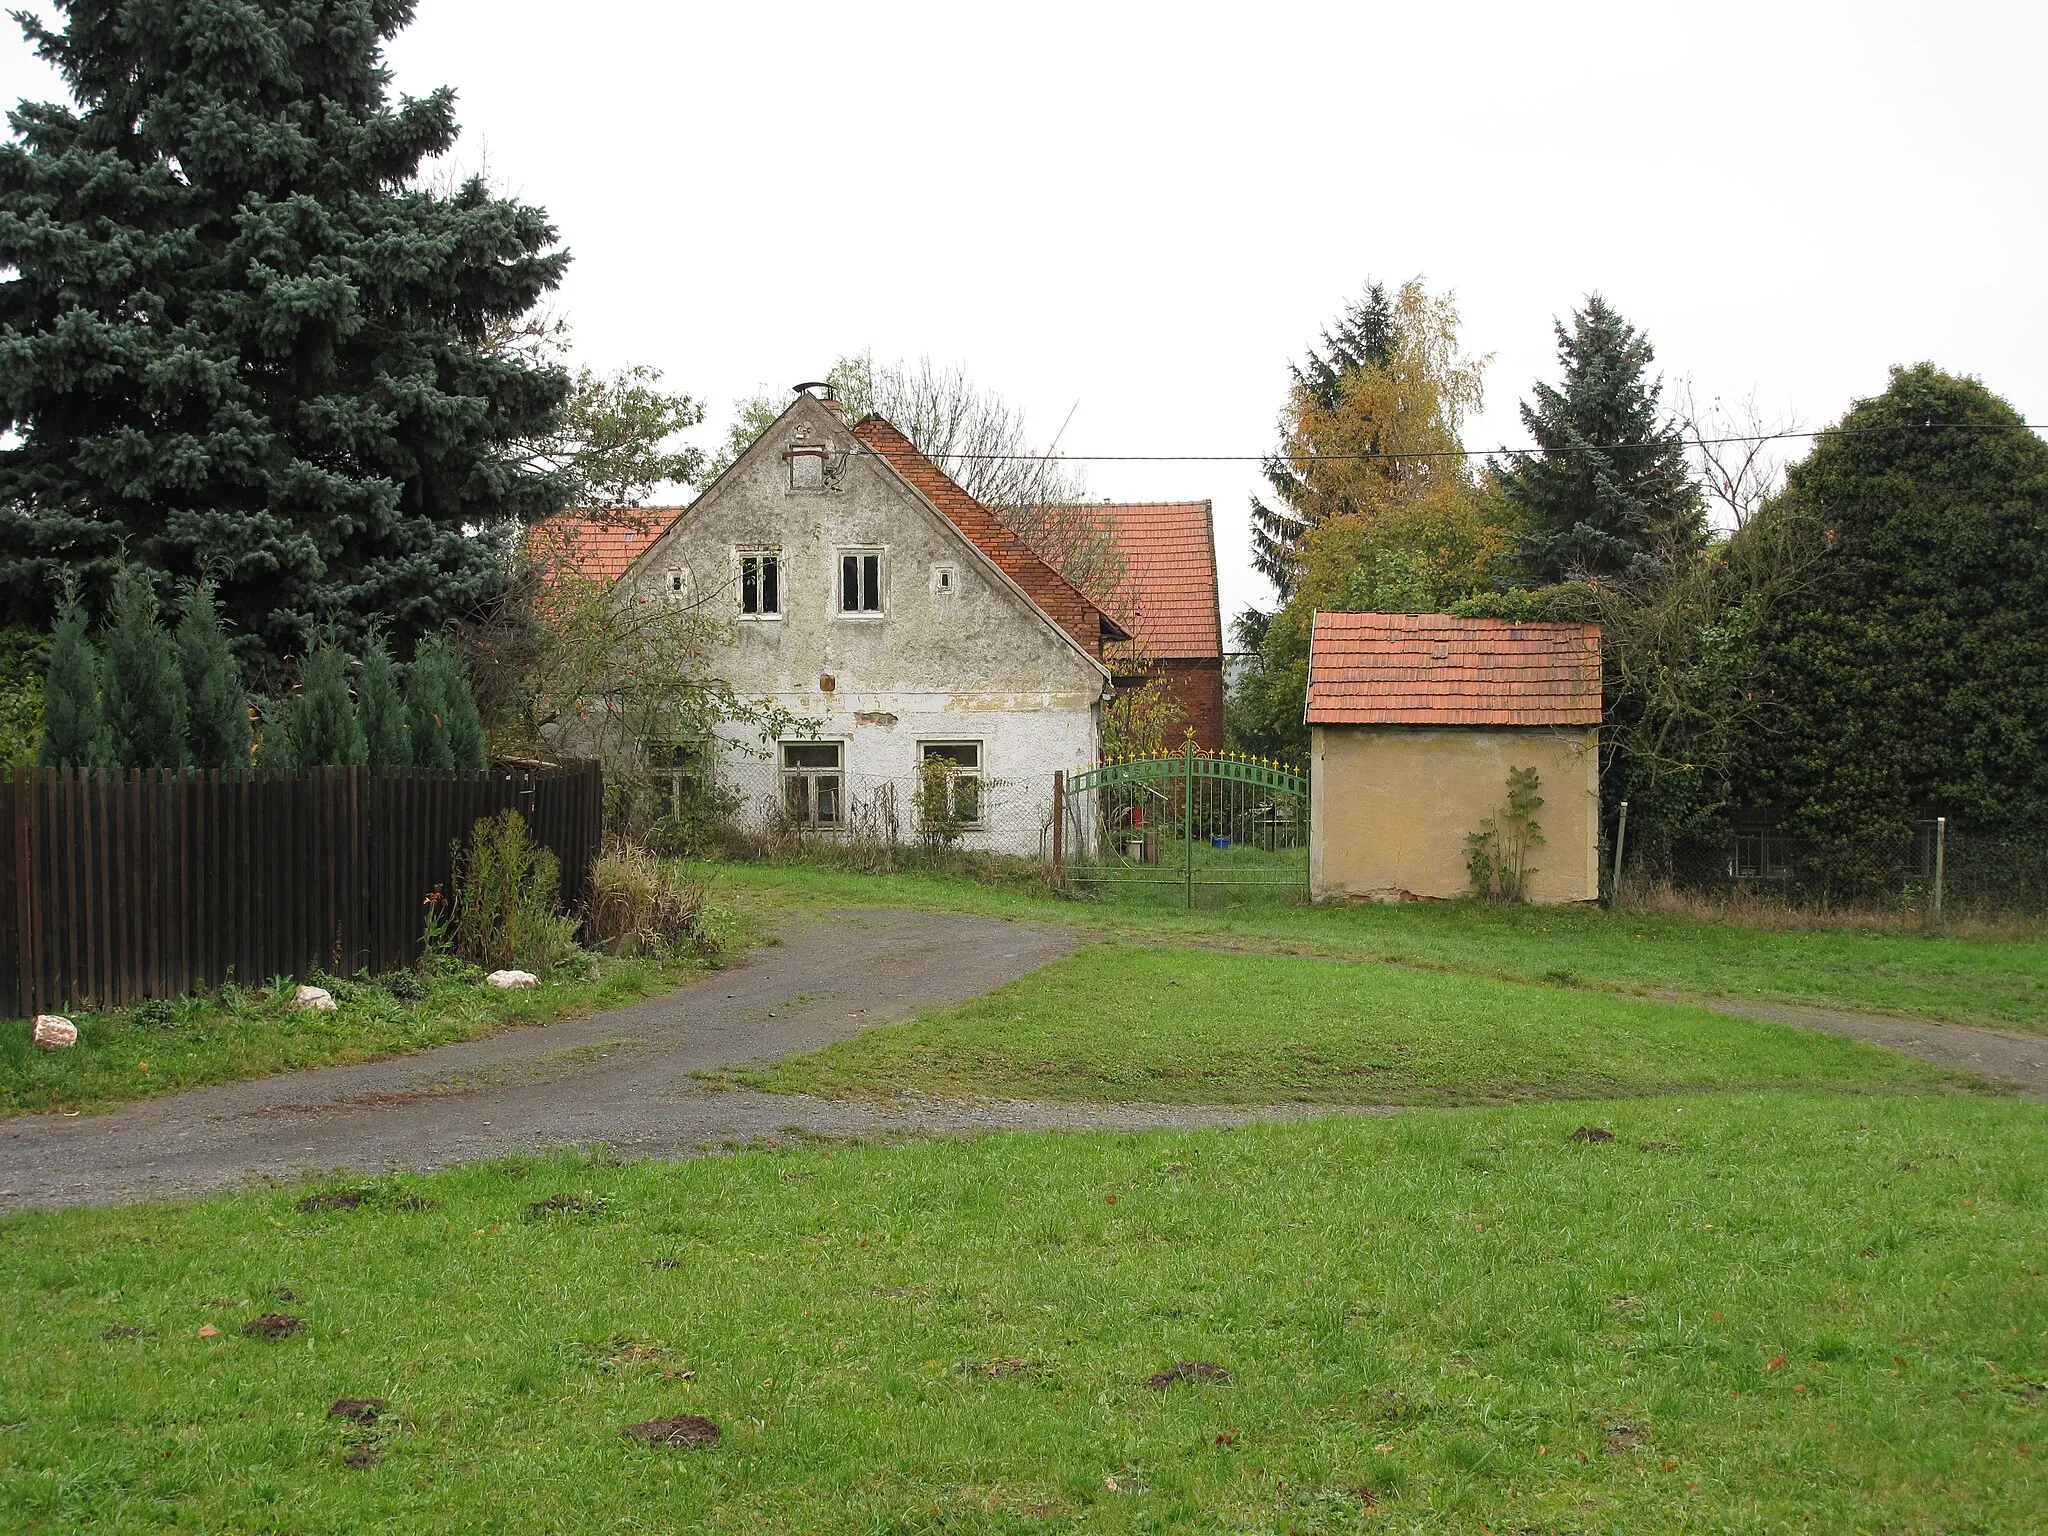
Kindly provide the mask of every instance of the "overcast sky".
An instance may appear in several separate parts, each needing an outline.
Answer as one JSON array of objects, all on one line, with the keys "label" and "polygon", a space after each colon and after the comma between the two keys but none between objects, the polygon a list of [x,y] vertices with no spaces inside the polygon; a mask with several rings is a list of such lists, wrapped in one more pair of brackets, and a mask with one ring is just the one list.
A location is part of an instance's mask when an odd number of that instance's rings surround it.
[{"label": "overcast sky", "polygon": [[[485,160],[499,187],[548,208],[576,262],[559,302],[591,364],[651,363],[710,406],[707,440],[745,393],[816,377],[846,351],[956,363],[1027,410],[1034,430],[1077,453],[1259,454],[1271,447],[1288,364],[1369,277],[1455,291],[1469,349],[1494,356],[1473,447],[1524,441],[1515,408],[1534,378],[1556,374],[1551,321],[1596,288],[1651,336],[1667,375],[1817,426],[1884,385],[1888,365],[1925,359],[1978,376],[2036,421],[2048,419],[2048,199],[2043,199],[2048,5],[2020,3],[1365,4],[679,4],[664,0],[426,0],[392,52],[401,90],[457,89],[467,162]],[[1090,464],[1090,491],[1126,499],[1214,499],[1227,609],[1270,597],[1246,564],[1246,500],[1259,484],[1254,464]],[[57,95],[53,78],[12,38],[0,54],[5,97]]]}]

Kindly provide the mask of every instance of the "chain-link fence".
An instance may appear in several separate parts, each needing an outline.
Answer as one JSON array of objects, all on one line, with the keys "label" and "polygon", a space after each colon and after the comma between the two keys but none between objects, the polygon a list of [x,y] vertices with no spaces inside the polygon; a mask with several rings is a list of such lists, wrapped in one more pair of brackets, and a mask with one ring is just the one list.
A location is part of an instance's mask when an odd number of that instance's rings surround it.
[{"label": "chain-link fence", "polygon": [[1674,883],[1692,889],[1734,888],[1762,894],[1777,893],[1790,903],[1828,903],[1888,897],[1899,904],[1956,913],[2035,915],[2048,913],[2048,842],[1994,836],[1933,817],[1915,822],[1908,835],[1894,844],[1847,853],[1831,851],[1765,822],[1738,822],[1720,853],[1700,847],[1675,862]]}]

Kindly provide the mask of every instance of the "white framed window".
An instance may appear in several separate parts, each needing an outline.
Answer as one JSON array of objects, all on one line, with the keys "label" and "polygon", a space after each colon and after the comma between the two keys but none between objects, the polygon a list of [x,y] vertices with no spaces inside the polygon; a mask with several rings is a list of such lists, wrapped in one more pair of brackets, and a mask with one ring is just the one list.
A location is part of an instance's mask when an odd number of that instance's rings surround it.
[{"label": "white framed window", "polygon": [[841,550],[839,558],[839,614],[880,617],[883,611],[883,553],[878,550],[856,550]]},{"label": "white framed window", "polygon": [[956,595],[958,588],[958,568],[951,564],[934,564],[931,569],[930,590],[937,597],[950,597]]},{"label": "white framed window", "polygon": [[736,553],[737,579],[740,613],[743,618],[766,619],[780,618],[783,614],[785,597],[784,563],[779,550],[744,550]]},{"label": "white framed window", "polygon": [[785,812],[793,824],[809,830],[834,830],[843,824],[843,743],[832,741],[783,742],[780,746],[781,771]]},{"label": "white framed window", "polygon": [[664,597],[671,607],[688,607],[694,599],[694,586],[690,571],[685,566],[668,569],[664,576]]},{"label": "white framed window", "polygon": [[983,822],[983,755],[981,742],[956,741],[952,742],[919,742],[920,768],[941,791],[938,805],[931,808],[961,830],[979,828]]}]

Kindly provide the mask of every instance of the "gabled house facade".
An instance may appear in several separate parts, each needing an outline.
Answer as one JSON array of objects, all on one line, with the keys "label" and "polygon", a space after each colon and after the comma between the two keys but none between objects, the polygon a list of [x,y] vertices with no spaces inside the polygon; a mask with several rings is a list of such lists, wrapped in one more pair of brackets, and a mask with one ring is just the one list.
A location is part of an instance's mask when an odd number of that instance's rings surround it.
[{"label": "gabled house facade", "polygon": [[683,753],[738,800],[743,822],[908,838],[919,835],[918,793],[943,780],[948,828],[963,846],[1024,854],[1045,852],[1050,836],[1053,772],[1093,764],[1100,752],[1100,712],[1112,689],[1103,649],[1128,635],[879,416],[850,425],[816,387],[801,389],[786,411],[694,502],[662,521],[637,512],[617,528],[598,522],[577,539],[585,574],[615,577],[620,601],[690,604],[728,625],[719,672],[741,697],[765,701],[804,724],[765,744],[736,730],[716,742],[647,744],[651,754]]}]

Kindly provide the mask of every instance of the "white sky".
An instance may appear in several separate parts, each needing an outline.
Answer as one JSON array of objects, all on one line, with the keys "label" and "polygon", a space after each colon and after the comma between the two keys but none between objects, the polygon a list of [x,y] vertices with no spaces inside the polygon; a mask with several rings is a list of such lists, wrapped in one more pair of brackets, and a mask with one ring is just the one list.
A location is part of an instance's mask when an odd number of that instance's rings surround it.
[{"label": "white sky", "polygon": [[[1271,447],[1288,365],[1368,277],[1456,291],[1470,350],[1495,355],[1473,447],[1524,441],[1515,408],[1535,376],[1555,376],[1551,321],[1596,287],[1651,336],[1666,374],[1819,426],[1883,385],[1889,364],[1927,359],[1980,377],[2036,421],[2048,419],[2048,199],[2043,199],[2048,5],[1978,3],[1408,4],[688,4],[649,0],[426,0],[392,51],[400,89],[457,88],[467,162],[485,158],[499,187],[546,207],[577,258],[559,304],[591,364],[651,363],[710,405],[709,441],[740,395],[821,375],[836,355],[861,349],[956,364],[1026,408],[1042,438],[1079,402],[1062,447],[1077,453],[1262,453]],[[1088,465],[1091,492],[1129,499],[1213,498],[1227,612],[1270,596],[1246,564],[1246,498],[1259,484],[1254,464]],[[57,95],[53,78],[13,39],[0,48],[0,96]]]}]

